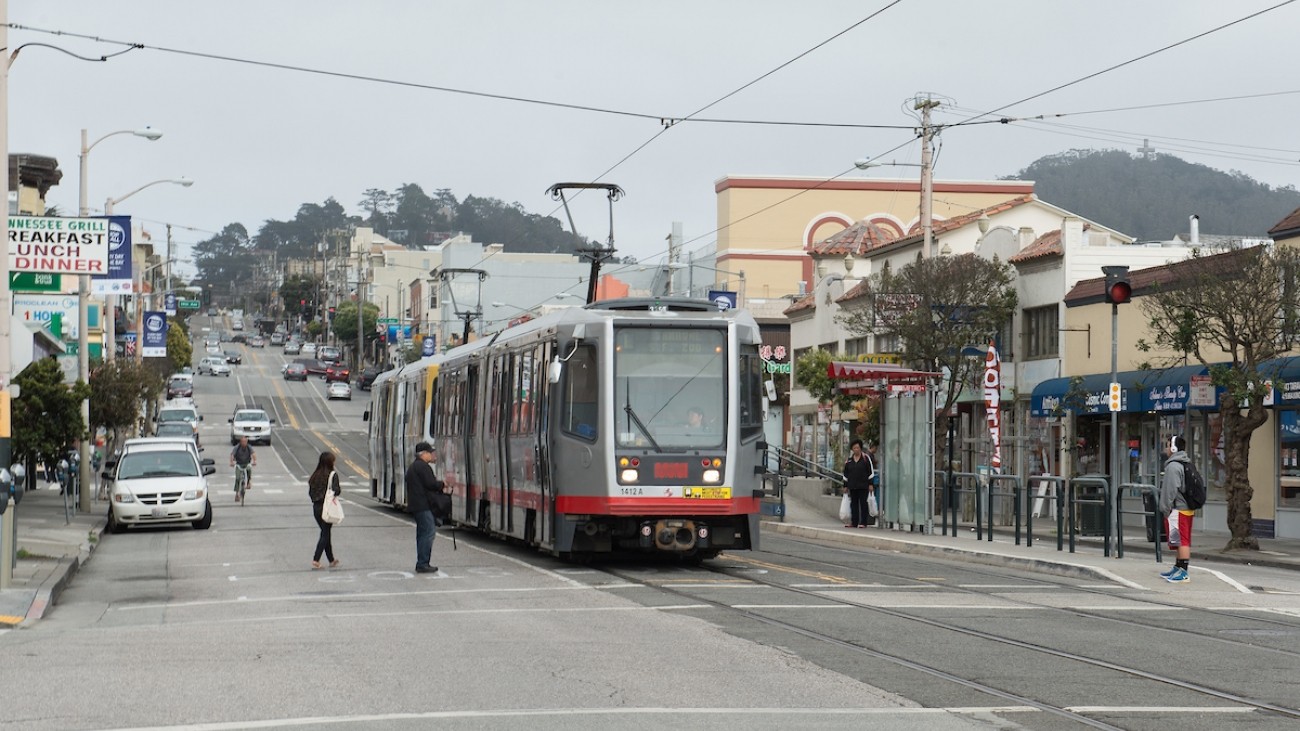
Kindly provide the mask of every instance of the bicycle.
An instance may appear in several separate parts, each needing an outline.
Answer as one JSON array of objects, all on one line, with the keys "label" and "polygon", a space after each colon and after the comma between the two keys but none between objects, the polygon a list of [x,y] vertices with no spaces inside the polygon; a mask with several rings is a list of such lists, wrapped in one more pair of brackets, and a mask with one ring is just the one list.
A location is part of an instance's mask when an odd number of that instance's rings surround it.
[{"label": "bicycle", "polygon": [[236,495],[236,501],[243,506],[246,501],[246,494],[251,478],[251,465],[241,465],[237,464],[235,467],[235,483],[234,488]]}]

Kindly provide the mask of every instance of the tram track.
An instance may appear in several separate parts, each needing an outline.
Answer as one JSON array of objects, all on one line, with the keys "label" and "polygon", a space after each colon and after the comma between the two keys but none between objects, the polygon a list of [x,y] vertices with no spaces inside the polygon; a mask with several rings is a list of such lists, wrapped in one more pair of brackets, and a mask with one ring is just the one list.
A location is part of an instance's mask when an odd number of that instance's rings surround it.
[{"label": "tram track", "polygon": [[[1176,628],[1069,607],[1063,607],[1011,598],[993,591],[981,591],[972,587],[945,586],[946,590],[984,597],[995,597],[1002,601],[1055,611],[1075,616],[1112,622],[1147,629],[1178,633],[1209,640],[1279,653],[1300,659],[1300,652],[1232,639],[1181,628]],[[1188,611],[1210,616],[1279,627],[1300,632],[1300,617],[1296,622],[1269,616],[1247,615],[1162,601],[1152,598],[1126,594],[1123,599],[1130,602],[1177,611]],[[763,553],[807,562],[840,570],[855,571],[866,571],[893,579],[911,582],[917,586],[939,587],[933,583],[918,580],[913,576],[890,572],[874,567],[853,566],[817,558],[763,549]],[[1043,586],[1114,599],[1113,592],[1039,578],[1023,577],[1023,581]],[[824,550],[828,549],[852,554],[856,552],[793,538],[785,538],[791,542]],[[909,555],[909,562],[927,566],[950,567],[953,564]],[[971,574],[1000,579],[1006,576],[994,572],[963,566],[963,570]]]},{"label": "tram track", "polygon": [[[731,578],[741,578],[762,586],[838,605],[846,606],[1007,647],[1011,647],[1177,688],[1222,701],[1300,721],[1300,710],[1226,690],[1106,660],[964,626],[948,621],[923,617],[897,610],[865,603],[815,590],[791,586],[750,573],[738,573],[729,567],[704,564],[699,569]],[[602,567],[603,571],[624,581],[679,598],[701,603],[773,627],[966,687],[999,699],[1012,701],[1079,722],[1094,728],[1115,729],[1119,727],[1083,715],[1068,708],[1032,698],[970,678],[966,678],[910,658],[876,649],[749,609],[704,596],[700,592],[654,582],[614,568]],[[1255,651],[1266,649],[1250,643],[1237,643],[1243,648]]]}]

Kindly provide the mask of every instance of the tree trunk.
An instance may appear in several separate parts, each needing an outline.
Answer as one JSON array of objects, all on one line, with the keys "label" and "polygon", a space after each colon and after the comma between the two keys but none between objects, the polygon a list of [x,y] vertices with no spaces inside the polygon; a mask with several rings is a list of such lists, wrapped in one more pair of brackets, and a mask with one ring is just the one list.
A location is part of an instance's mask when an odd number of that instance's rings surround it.
[{"label": "tree trunk", "polygon": [[1223,412],[1227,476],[1225,488],[1227,501],[1227,523],[1231,537],[1224,550],[1259,550],[1258,540],[1253,534],[1251,501],[1253,497],[1253,488],[1249,481],[1251,434],[1266,421],[1267,415],[1262,403],[1255,403],[1259,399],[1252,399],[1251,407],[1245,412],[1231,408]]}]

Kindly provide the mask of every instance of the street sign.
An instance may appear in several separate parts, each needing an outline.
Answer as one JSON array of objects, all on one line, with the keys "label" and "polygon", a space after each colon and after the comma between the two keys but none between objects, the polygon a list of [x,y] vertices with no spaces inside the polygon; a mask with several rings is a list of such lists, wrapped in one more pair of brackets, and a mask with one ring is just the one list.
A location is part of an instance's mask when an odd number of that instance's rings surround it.
[{"label": "street sign", "polygon": [[177,311],[177,295],[173,292],[167,292],[164,296],[164,310],[168,316],[174,316]]},{"label": "street sign", "polygon": [[200,300],[182,299],[178,301],[178,308],[181,310],[199,310],[201,305]]},{"label": "street sign", "polygon": [[398,322],[398,318],[378,318],[378,324],[383,325],[396,325]]},{"label": "street sign", "polygon": [[20,292],[62,292],[61,274],[26,272],[10,272],[10,290]]}]

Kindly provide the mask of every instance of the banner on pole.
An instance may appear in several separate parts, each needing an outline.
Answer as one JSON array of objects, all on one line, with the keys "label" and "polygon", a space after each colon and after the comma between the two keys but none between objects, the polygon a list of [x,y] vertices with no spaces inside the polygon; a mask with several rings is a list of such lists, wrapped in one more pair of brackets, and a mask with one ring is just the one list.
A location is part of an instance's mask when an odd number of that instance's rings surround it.
[{"label": "banner on pole", "polygon": [[1001,391],[1000,360],[994,344],[990,343],[987,352],[983,383],[986,415],[992,447],[992,455],[990,464],[995,474],[1000,471],[1001,465],[1000,439],[1001,435],[1000,424],[1000,399]]},{"label": "banner on pole", "polygon": [[143,321],[143,328],[142,357],[163,357],[167,356],[166,345],[167,329],[168,325],[165,313],[160,311],[145,311]]}]

